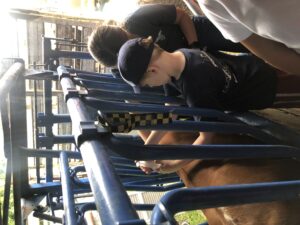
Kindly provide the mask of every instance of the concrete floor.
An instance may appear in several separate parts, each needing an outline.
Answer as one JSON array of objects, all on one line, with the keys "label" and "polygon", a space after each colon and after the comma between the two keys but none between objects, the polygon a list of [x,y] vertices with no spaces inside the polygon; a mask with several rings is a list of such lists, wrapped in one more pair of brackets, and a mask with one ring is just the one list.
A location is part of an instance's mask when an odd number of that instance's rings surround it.
[{"label": "concrete floor", "polygon": [[300,108],[291,108],[287,109],[281,108],[283,109],[268,109],[256,111],[255,112],[257,115],[262,116],[272,121],[282,125],[288,127],[294,131],[300,134]]}]

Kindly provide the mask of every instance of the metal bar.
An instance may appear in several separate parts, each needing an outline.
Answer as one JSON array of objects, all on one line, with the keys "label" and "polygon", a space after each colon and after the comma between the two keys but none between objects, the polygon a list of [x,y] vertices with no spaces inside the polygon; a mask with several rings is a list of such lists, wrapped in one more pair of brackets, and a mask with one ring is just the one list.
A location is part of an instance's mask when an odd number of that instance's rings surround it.
[{"label": "metal bar", "polygon": [[54,58],[67,58],[78,59],[91,60],[93,59],[91,55],[87,52],[74,51],[58,50],[53,50],[50,52],[50,56]]},{"label": "metal bar", "polygon": [[91,97],[98,98],[106,100],[116,100],[118,101],[127,100],[143,102],[160,103],[162,104],[167,103],[180,104],[184,104],[184,103],[183,99],[178,98],[174,97],[168,97],[157,95],[151,94],[141,94],[127,93],[125,92],[121,93],[110,91],[103,91],[96,89],[89,89],[88,92],[88,96]]},{"label": "metal bar", "polygon": [[81,159],[81,155],[80,152],[66,151],[55,150],[51,150],[41,149],[43,150],[37,149],[33,149],[23,148],[24,155],[25,155],[28,157],[46,157],[59,158],[61,152],[65,152],[67,154],[68,158],[79,159]]},{"label": "metal bar", "polygon": [[180,182],[180,178],[178,176],[176,177],[172,177],[160,178],[146,179],[140,180],[136,180],[132,181],[124,182],[124,185],[156,185],[165,183],[169,183]]},{"label": "metal bar", "polygon": [[75,225],[76,223],[77,217],[75,211],[74,194],[72,190],[72,188],[69,171],[67,155],[63,152],[61,152],[60,155],[60,162],[61,178],[62,186],[63,200],[65,215],[65,219],[66,225]]},{"label": "metal bar", "polygon": [[[104,91],[108,91],[115,90],[119,92],[128,92],[133,93],[133,91],[132,87],[127,84],[121,84],[123,83],[118,84],[104,83],[105,82],[93,81],[89,80],[77,79],[75,77],[76,84],[79,85],[83,86],[88,89],[94,88],[95,89],[99,89]],[[146,94],[152,94],[164,96],[164,92],[162,88],[163,87],[151,88],[147,87],[143,87],[142,89],[141,87],[141,93]]]},{"label": "metal bar", "polygon": [[52,216],[45,214],[35,211],[34,213],[33,211],[33,216],[43,220],[52,221],[50,222],[58,223],[62,224],[63,222],[64,221],[60,218]]},{"label": "metal bar", "polygon": [[75,77],[74,82],[75,80],[77,84],[80,84],[85,87],[109,91],[112,90],[117,90],[120,92],[131,92],[133,91],[132,86],[131,88],[128,84],[122,83],[117,83],[119,84],[113,83],[109,83],[97,81],[92,80],[76,79]]},{"label": "metal bar", "polygon": [[184,131],[190,131],[195,132],[199,131],[206,132],[210,132],[236,134],[247,134],[263,142],[266,142],[270,144],[281,144],[282,142],[271,136],[257,129],[242,123],[224,122],[212,122],[214,121],[208,122],[202,121],[198,122],[185,120],[185,121],[175,120],[168,124],[137,126],[134,128],[137,130],[161,130]]},{"label": "metal bar", "polygon": [[[10,121],[9,114],[9,103],[8,105],[9,100],[9,96],[6,96],[6,97],[2,95],[1,97],[0,104],[2,128],[3,131],[4,155],[6,158],[10,158],[11,156],[11,143],[10,128],[9,119]],[[7,102],[4,101],[7,100]]]},{"label": "metal bar", "polygon": [[[131,203],[129,198],[118,177],[112,165],[106,152],[108,148],[104,143],[98,140],[89,139],[91,140],[82,140],[82,144],[80,145],[80,149],[82,156],[90,182],[91,188],[95,197],[96,205],[101,218],[102,224],[112,224],[130,221],[135,221],[136,224],[145,224],[145,221],[137,219],[139,218]],[[80,138],[81,133],[90,132],[94,133],[92,130],[86,131],[82,131],[82,125],[86,124],[86,121],[91,121],[90,115],[84,105],[78,97],[69,97],[67,101],[68,109],[72,112],[71,116],[74,133],[76,137]],[[61,84],[66,97],[69,93],[69,90],[75,90],[75,87],[70,78],[62,77]]]},{"label": "metal bar", "polygon": [[[44,112],[46,116],[52,117],[52,81],[50,80],[44,80],[44,102],[45,100],[44,108]],[[52,158],[46,158],[46,182],[50,182],[53,181],[53,163]],[[45,127],[45,130],[46,136],[51,137],[53,137],[52,126],[51,124],[47,124]],[[49,142],[47,143],[43,146],[49,149],[52,148],[53,144],[54,143]],[[41,144],[40,142],[40,146],[42,146]]]},{"label": "metal bar", "polygon": [[[127,195],[116,174],[112,165],[111,165],[105,152],[105,150],[107,147],[98,141],[84,141],[80,148],[90,182],[91,187],[94,194],[97,207],[99,213],[101,218],[102,224],[113,224],[113,223],[131,220],[137,220],[138,218],[136,213]],[[113,205],[113,209],[109,207]],[[142,222],[139,224],[143,224]]]},{"label": "metal bar", "polygon": [[74,136],[72,135],[53,135],[51,136],[39,136],[38,141],[39,143],[39,147],[45,147],[49,149],[50,148],[55,144],[66,143],[75,143]]},{"label": "metal bar", "polygon": [[134,204],[135,209],[139,211],[149,211],[154,210],[152,209],[156,206],[153,204]]},{"label": "metal bar", "polygon": [[65,70],[72,74],[75,74],[76,73],[88,75],[101,76],[113,77],[113,75],[109,73],[102,73],[87,71],[81,70],[74,68],[65,68]]},{"label": "metal bar", "polygon": [[[37,125],[37,115],[38,111],[37,106],[37,82],[39,82],[35,80],[33,81],[34,83],[34,121],[35,127],[34,131],[35,141],[35,146],[36,148],[40,148],[38,140],[38,137],[39,129]],[[36,162],[36,175],[37,183],[40,183],[41,179],[40,172],[40,158],[38,157],[37,156],[35,160]]]},{"label": "metal bar", "polygon": [[177,212],[190,210],[211,208],[243,204],[276,201],[282,201],[295,199],[295,200],[299,198],[300,190],[300,181],[283,181],[281,182],[258,183],[254,184],[230,185],[218,187],[200,188],[194,188],[175,190],[168,193],[162,197],[160,201],[155,207],[152,214],[151,224],[155,225],[162,224],[166,221],[165,217],[172,216]]},{"label": "metal bar", "polygon": [[86,45],[86,43],[84,42],[79,42],[75,39],[71,38],[59,38],[47,37],[43,37],[43,39],[48,40],[52,40],[66,42],[74,43],[78,44],[82,44]]},{"label": "metal bar", "polygon": [[[42,195],[43,194],[56,193],[61,193],[62,189],[61,182],[48,182],[46,183],[39,183],[29,185],[28,194],[34,195],[32,194],[38,194]],[[88,187],[88,183],[85,184],[87,185],[81,186],[74,185],[74,190],[73,192],[77,194],[82,193],[90,192],[91,191],[89,185]]]},{"label": "metal bar", "polygon": [[56,123],[66,123],[71,122],[70,117],[69,115],[65,114],[53,114],[49,116],[50,115],[46,115],[43,113],[39,113],[37,117],[37,125],[40,126],[47,126],[51,125],[51,126]]},{"label": "metal bar", "polygon": [[[0,81],[0,96],[7,96],[7,95],[10,91],[14,85],[16,81],[19,77],[20,75],[20,71],[24,72],[22,68],[23,68],[23,64],[20,62],[15,62],[4,74],[1,78]],[[2,102],[5,98],[2,97],[0,101]]]},{"label": "metal bar", "polygon": [[13,162],[17,162],[12,164],[13,179],[14,189],[14,202],[15,224],[18,225],[24,224],[23,223],[21,211],[21,197],[27,192],[28,188],[28,183],[27,162],[26,158],[22,154],[22,149],[20,149],[20,146],[27,146],[27,129],[26,120],[24,120],[24,115],[26,115],[25,88],[25,83],[23,75],[24,73],[24,65],[21,63],[16,63],[7,71],[8,75],[19,77],[18,78],[17,82],[13,82],[9,85],[14,85],[14,88],[10,90],[10,104],[9,108],[11,135],[11,146],[12,150],[11,154],[11,158]]},{"label": "metal bar", "polygon": [[175,183],[177,184],[172,184],[164,186],[158,186],[140,185],[124,185],[127,191],[144,191],[159,192],[163,192],[172,190],[184,187],[184,184],[182,183]]},{"label": "metal bar", "polygon": [[[80,212],[85,213],[87,211],[92,210],[96,210],[96,206],[95,203],[85,203],[79,206],[78,207],[78,208]],[[156,206],[153,204],[133,204],[133,205],[136,210],[143,211],[149,211],[154,210],[152,209]]]},{"label": "metal bar", "polygon": [[[140,145],[132,143],[123,142],[114,137],[111,137],[111,142],[112,143],[108,142],[111,149],[120,155],[127,158],[135,160],[146,160],[169,159],[235,159],[268,158],[287,158],[300,157],[300,150],[296,147],[281,145],[211,145],[183,145],[179,146],[167,145],[162,146],[156,145]],[[123,148],[119,148],[120,145]]]},{"label": "metal bar", "polygon": [[139,104],[129,103],[115,102],[96,99],[94,98],[87,97],[83,98],[84,102],[88,105],[104,111],[129,112],[150,112],[157,113],[170,112],[174,114],[192,116],[201,116],[211,118],[217,118],[226,121],[234,122],[238,121],[238,120],[220,111],[212,109],[196,108],[191,108],[176,106],[168,106],[149,104]]},{"label": "metal bar", "polygon": [[92,74],[80,72],[77,72],[76,75],[77,76],[73,78],[78,80],[82,79],[87,80],[91,80],[98,81],[106,83],[124,84],[126,84],[123,79],[119,78],[115,78],[110,74],[99,74],[101,73]]}]

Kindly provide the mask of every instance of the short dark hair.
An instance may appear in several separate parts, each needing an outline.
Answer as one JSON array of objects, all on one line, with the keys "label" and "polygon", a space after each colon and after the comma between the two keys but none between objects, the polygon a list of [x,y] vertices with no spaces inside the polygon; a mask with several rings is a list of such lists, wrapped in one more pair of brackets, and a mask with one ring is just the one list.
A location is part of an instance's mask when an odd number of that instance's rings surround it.
[{"label": "short dark hair", "polygon": [[128,39],[126,32],[121,27],[109,25],[101,25],[94,30],[90,36],[88,42],[88,49],[93,58],[97,61],[109,67],[115,66],[117,63],[117,56],[119,51],[121,47]]}]

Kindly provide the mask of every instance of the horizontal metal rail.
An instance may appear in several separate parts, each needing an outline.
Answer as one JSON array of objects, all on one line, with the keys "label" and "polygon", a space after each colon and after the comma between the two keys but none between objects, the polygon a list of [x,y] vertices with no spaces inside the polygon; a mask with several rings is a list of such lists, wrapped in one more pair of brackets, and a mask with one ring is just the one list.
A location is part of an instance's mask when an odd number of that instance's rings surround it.
[{"label": "horizontal metal rail", "polygon": [[[270,158],[300,158],[300,150],[294,147],[281,145],[209,145],[183,145],[179,146],[167,145],[162,146],[160,145],[142,145],[120,141],[117,138],[111,137],[111,142],[109,143],[109,147],[122,156],[130,159],[139,160],[173,159],[237,159]],[[122,148],[118,147],[122,145]]]},{"label": "horizontal metal rail", "polygon": [[217,187],[197,188],[181,189],[172,191],[163,196],[160,201],[155,207],[152,214],[151,223],[153,225],[160,225],[167,221],[175,225],[174,214],[181,211],[185,211],[197,209],[202,209],[229,206],[252,203],[263,202],[292,200],[293,199],[299,199],[300,189],[300,181],[284,181],[280,182],[259,183],[253,184],[231,185]]}]

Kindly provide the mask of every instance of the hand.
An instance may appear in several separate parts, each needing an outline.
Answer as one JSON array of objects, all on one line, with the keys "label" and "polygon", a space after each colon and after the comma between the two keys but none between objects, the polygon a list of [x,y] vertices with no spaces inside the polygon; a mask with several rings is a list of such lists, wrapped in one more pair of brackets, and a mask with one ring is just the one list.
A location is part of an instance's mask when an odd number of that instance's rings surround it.
[{"label": "hand", "polygon": [[154,160],[155,163],[160,165],[159,169],[158,170],[159,173],[172,173],[177,171],[190,162],[192,160]]},{"label": "hand", "polygon": [[137,167],[139,167],[144,173],[149,174],[153,172],[158,172],[161,165],[159,164],[157,164],[153,161],[135,161]]}]

